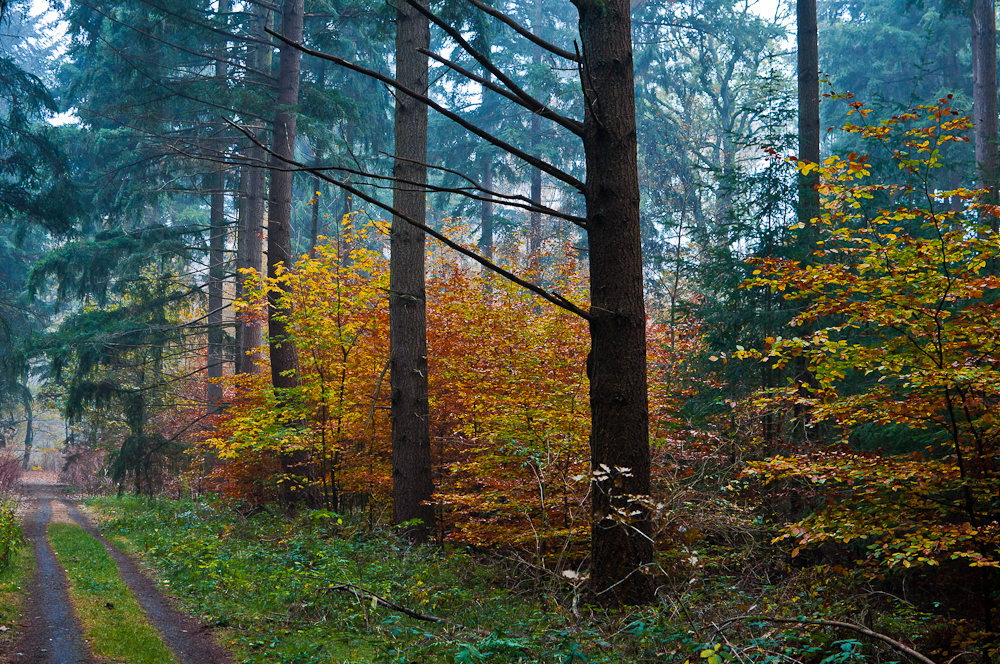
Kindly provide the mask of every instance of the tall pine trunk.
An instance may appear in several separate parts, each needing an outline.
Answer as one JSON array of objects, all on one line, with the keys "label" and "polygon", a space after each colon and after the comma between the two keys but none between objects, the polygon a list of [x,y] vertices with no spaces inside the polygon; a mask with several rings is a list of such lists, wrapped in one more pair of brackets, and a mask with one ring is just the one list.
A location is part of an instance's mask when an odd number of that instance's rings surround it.
[{"label": "tall pine trunk", "polygon": [[[816,0],[796,0],[797,26],[798,129],[798,159],[819,164],[820,156],[819,78],[818,57],[818,36]],[[819,214],[818,172],[813,171],[806,175],[799,174],[798,187],[799,200],[798,220],[807,229],[811,229],[811,220]],[[813,231],[807,230],[807,236],[811,237]]]},{"label": "tall pine trunk", "polygon": [[[995,6],[993,0],[972,0],[972,57],[973,79],[973,109],[975,156],[977,167],[977,186],[990,189],[988,201],[995,204],[1000,200],[998,196],[998,125],[997,109],[998,103]],[[995,216],[989,215],[993,230],[997,231],[997,220]]]},{"label": "tall pine trunk", "polygon": [[[223,375],[224,364],[226,360],[225,345],[225,333],[223,327],[223,282],[225,278],[225,240],[226,236],[225,197],[226,172],[220,161],[210,177],[210,214],[208,308],[207,390],[207,409],[210,414],[220,412],[223,395],[222,387],[219,382]],[[227,56],[227,43],[222,39],[215,67],[215,76],[220,86],[224,86],[228,75]],[[231,0],[219,0],[218,11],[220,20],[226,22],[231,9]],[[225,152],[225,147],[220,151]]]},{"label": "tall pine trunk", "polygon": [[[530,269],[540,271],[541,267],[542,220],[540,211],[530,211],[528,253]],[[542,171],[534,167],[531,172],[530,191],[530,199],[535,206],[540,206],[542,193]],[[541,117],[537,114],[532,114],[530,121],[530,139],[531,153],[537,155],[539,146],[541,142]],[[535,11],[532,23],[532,30],[539,35],[542,19],[542,0],[535,0]],[[536,44],[533,48],[532,62],[536,70],[541,67],[542,59],[542,48]],[[538,96],[543,97],[543,93]]]},{"label": "tall pine trunk", "polygon": [[207,371],[208,382],[207,389],[207,408],[209,413],[217,413],[221,411],[221,403],[223,395],[222,387],[219,381],[223,375],[225,356],[223,320],[223,283],[225,276],[225,239],[226,233],[225,208],[225,171],[218,167],[209,178],[210,188],[210,218],[208,308],[207,324],[208,328]]},{"label": "tall pine trunk", "polygon": [[641,567],[653,561],[650,512],[642,500],[650,495],[650,462],[646,368],[646,330],[641,247],[634,83],[629,0],[575,0],[579,13],[584,62],[582,80],[586,102],[584,137],[587,170],[586,193],[591,285],[591,354],[588,365],[592,419],[591,450],[593,472],[592,581],[599,599],[608,604],[649,602],[652,598],[653,584]]},{"label": "tall pine trunk", "polygon": [[[481,204],[481,232],[479,246],[480,255],[492,261],[494,252],[494,225],[495,205],[491,194],[484,194]],[[493,165],[489,158],[484,160],[482,185],[484,189],[493,190]]]},{"label": "tall pine trunk", "polygon": [[[391,229],[390,289],[389,293],[393,492],[393,519],[396,524],[409,524],[404,532],[412,542],[425,542],[434,521],[434,511],[430,501],[433,491],[430,451],[427,362],[425,281],[425,239],[423,233],[399,217],[394,217]],[[425,188],[401,182],[426,183],[428,113],[424,104],[403,94],[397,94],[395,112],[395,158],[393,174],[397,178],[393,200],[394,209],[423,224],[427,215]],[[429,49],[430,30],[428,20],[406,2],[398,2],[396,44],[396,78],[403,86],[423,93],[428,87],[428,58],[419,49]]]},{"label": "tall pine trunk", "polygon": [[[818,32],[816,0],[796,0],[797,33],[798,125],[798,160],[820,164],[819,74],[818,59]],[[811,220],[820,215],[819,175],[816,169],[807,174],[800,173],[798,177],[798,200],[797,217],[801,230],[800,249],[805,259],[813,249],[817,236]],[[795,379],[799,386],[800,397],[807,398],[810,392],[809,387],[814,381],[804,356],[799,356],[794,363]],[[800,404],[795,404],[794,411],[797,422],[796,428],[804,440],[808,440],[811,429],[805,421],[808,416],[806,408]],[[800,330],[799,334],[805,334],[809,330]]]},{"label": "tall pine trunk", "polygon": [[[267,157],[265,149],[253,143],[247,150],[248,165],[244,169],[244,214],[241,218],[238,243],[238,267],[244,270],[252,270],[258,274],[262,272],[264,222],[266,207],[267,171],[262,166]],[[270,10],[262,6],[254,9],[256,22],[255,33],[261,41],[252,50],[249,65],[257,72],[253,78],[265,90],[269,89],[265,77],[270,74],[272,66],[272,48],[264,41],[267,36],[265,29],[270,23]],[[237,352],[239,359],[237,370],[242,373],[258,373],[259,367],[256,351],[263,345],[263,332],[259,324],[253,321],[240,323],[239,342]],[[266,144],[268,135],[261,126],[253,130],[257,143]],[[240,274],[239,281],[246,279],[246,275]]]},{"label": "tall pine trunk", "polygon": [[[289,268],[293,261],[291,242],[291,208],[293,173],[289,168],[294,156],[294,150],[301,67],[301,50],[283,42],[280,48],[280,61],[277,105],[273,127],[269,201],[267,258],[268,276],[272,278],[279,276],[279,267]],[[268,297],[268,327],[272,382],[279,399],[285,391],[299,386],[300,382],[297,350],[289,334],[287,322],[290,312],[280,293],[271,292]],[[282,15],[282,32],[285,38],[299,44],[303,37],[303,0],[285,0]],[[307,450],[291,450],[280,453],[281,468],[287,476],[304,478],[307,484],[313,473],[311,456]],[[283,483],[282,500],[287,507],[309,499],[309,488],[302,482],[288,480]]]}]

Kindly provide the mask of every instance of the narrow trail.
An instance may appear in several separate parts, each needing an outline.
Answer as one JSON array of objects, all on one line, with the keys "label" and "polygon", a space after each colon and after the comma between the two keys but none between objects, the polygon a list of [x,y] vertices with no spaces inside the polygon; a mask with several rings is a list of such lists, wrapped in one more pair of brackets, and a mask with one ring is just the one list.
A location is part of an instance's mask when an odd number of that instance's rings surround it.
[{"label": "narrow trail", "polygon": [[71,518],[87,532],[102,544],[116,563],[122,578],[135,596],[150,622],[181,664],[228,664],[231,660],[212,638],[205,633],[205,629],[195,618],[176,609],[167,597],[160,592],[154,581],[144,574],[133,559],[120,551],[104,538],[88,518],[84,515],[69,500],[63,500]]},{"label": "narrow trail", "polygon": [[81,628],[70,603],[66,575],[57,561],[53,550],[48,541],[46,529],[51,517],[51,502],[57,498],[58,487],[51,484],[24,484],[28,506],[24,520],[24,532],[33,549],[36,564],[25,609],[22,634],[7,659],[12,664],[90,664],[94,662],[84,641]]},{"label": "narrow trail", "polygon": [[0,653],[0,661],[4,664],[100,664],[89,652],[71,603],[65,572],[58,562],[47,538],[47,526],[50,520],[75,522],[103,545],[116,563],[123,580],[135,596],[147,617],[180,664],[230,664],[231,660],[200,623],[193,617],[178,610],[172,601],[160,592],[155,582],[146,575],[134,560],[111,545],[73,502],[62,495],[59,486],[40,478],[34,482],[30,472],[23,486],[27,506],[24,519],[25,536],[33,547],[36,569],[28,588],[28,597],[21,626],[21,634],[10,653]]}]

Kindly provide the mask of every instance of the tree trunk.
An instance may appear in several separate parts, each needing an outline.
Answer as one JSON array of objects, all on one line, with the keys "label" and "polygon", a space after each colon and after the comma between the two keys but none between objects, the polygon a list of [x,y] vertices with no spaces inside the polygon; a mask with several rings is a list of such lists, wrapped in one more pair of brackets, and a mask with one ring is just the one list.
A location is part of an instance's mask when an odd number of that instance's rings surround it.
[{"label": "tree trunk", "polygon": [[[404,533],[413,542],[425,542],[434,521],[434,511],[430,501],[433,491],[430,454],[425,297],[425,240],[423,232],[395,216],[391,227],[390,314],[392,448],[394,523],[408,523]],[[426,183],[427,142],[427,106],[403,94],[397,94],[395,112],[395,160],[393,173],[396,178],[393,205],[396,210],[421,223],[426,219],[426,195],[423,186],[402,185],[401,181]],[[428,57],[418,49],[429,49],[430,30],[427,19],[405,2],[400,2],[397,9],[396,58],[396,79],[410,89],[423,92],[428,89]]]},{"label": "tree trunk", "polygon": [[[310,249],[309,253],[311,257],[315,257],[319,238],[319,225],[320,181],[319,176],[314,176],[312,183],[312,196],[313,204],[311,214],[310,245]],[[317,155],[315,162],[319,167],[319,159]]]},{"label": "tree trunk", "polygon": [[599,599],[607,604],[651,602],[654,586],[642,567],[653,560],[649,510],[643,502],[650,494],[650,463],[646,361],[646,319],[644,303],[637,166],[637,145],[630,14],[629,0],[574,0],[580,15],[580,31],[584,60],[582,78],[586,104],[584,138],[587,172],[586,193],[591,285],[591,354],[588,366],[592,419],[591,449],[593,473],[592,582]]},{"label": "tree trunk", "polygon": [[[797,31],[798,123],[798,160],[820,164],[820,152],[819,80],[817,9],[816,0],[796,0]],[[798,201],[797,218],[801,227],[800,248],[805,260],[814,247],[816,240],[816,231],[811,221],[820,214],[819,186],[819,173],[814,170],[807,174],[798,174]],[[806,398],[810,395],[809,387],[814,381],[804,356],[795,358],[793,368],[801,397]],[[797,427],[805,441],[809,438],[810,429],[805,422],[808,413],[803,405],[796,404],[793,410],[798,423]],[[810,330],[802,329],[798,333],[803,336]]]},{"label": "tree trunk", "polygon": [[[978,187],[989,188],[988,202],[995,204],[999,201],[998,193],[998,123],[997,108],[998,104],[995,6],[993,0],[972,0],[972,48],[974,137]],[[996,216],[988,215],[995,233],[997,229]]]},{"label": "tree trunk", "polygon": [[[225,356],[225,333],[223,327],[223,282],[225,278],[225,240],[226,236],[225,197],[226,172],[220,161],[210,179],[210,214],[208,308],[207,393],[207,409],[209,413],[220,413],[223,394],[222,387],[219,381],[223,375]],[[222,39],[215,65],[215,76],[219,85],[224,85],[228,75],[227,56],[227,43]],[[219,0],[218,13],[221,20],[226,21],[231,10],[231,0]]]},{"label": "tree trunk", "polygon": [[[798,126],[798,159],[819,164],[820,156],[820,142],[818,40],[817,13],[816,0],[797,0],[796,6],[797,24]],[[799,191],[798,221],[807,229],[811,228],[811,220],[819,214],[818,172],[814,171],[807,175],[799,175],[798,187]],[[806,235],[813,235],[810,230]]]},{"label": "tree trunk", "polygon": [[[247,260],[247,240],[245,232],[248,222],[249,174],[249,167],[244,165],[239,168],[237,203],[237,223],[234,291],[235,299],[240,301],[245,295],[244,281],[247,277],[241,270],[245,268]],[[238,316],[234,315],[234,337],[233,358],[234,374],[246,373],[245,365],[248,359],[243,353],[246,325]]]},{"label": "tree trunk", "polygon": [[[484,193],[484,199],[481,203],[481,233],[479,245],[480,252],[483,257],[492,261],[494,253],[494,225],[495,205],[491,195]],[[484,160],[483,171],[483,189],[493,190],[493,165],[488,157]]]},{"label": "tree trunk", "polygon": [[[297,117],[295,107],[298,102],[301,66],[301,51],[283,42],[280,48],[277,107],[274,120],[270,179],[267,258],[268,277],[278,277],[280,265],[287,269],[293,264],[291,241],[291,206],[293,175],[292,170],[286,170],[294,156]],[[280,294],[271,292],[268,297],[268,327],[272,382],[279,399],[284,391],[297,387],[300,383],[297,349],[289,335],[287,319],[291,313]],[[301,43],[303,35],[303,0],[285,0],[282,15],[282,34],[294,43]],[[309,479],[312,475],[311,456],[307,450],[294,450],[281,453],[282,470],[288,475]],[[309,489],[300,482],[290,480],[283,483],[282,500],[287,507],[309,499]]]},{"label": "tree trunk", "polygon": [[[529,265],[532,270],[541,271],[540,257],[542,240],[542,224],[541,213],[533,210],[530,214],[528,251]],[[542,171],[534,167],[531,172],[530,193],[530,198],[533,204],[540,207],[542,192]],[[541,116],[532,113],[530,120],[530,139],[531,153],[537,155],[539,146],[541,142]],[[539,35],[542,19],[542,0],[535,0],[535,12],[532,24],[532,30]],[[536,70],[541,67],[542,59],[542,48],[536,44],[533,48],[533,64]],[[544,94],[538,94],[538,98],[544,98]]]},{"label": "tree trunk", "polygon": [[224,189],[225,185],[225,172],[220,168],[209,178],[210,186],[210,214],[208,312],[207,323],[208,327],[207,374],[207,409],[209,413],[221,413],[221,403],[223,396],[223,389],[219,381],[223,375],[225,357],[223,319],[223,283],[225,274],[224,257],[226,228],[224,211],[225,201]]},{"label": "tree trunk", "polygon": [[[265,193],[267,186],[267,171],[261,166],[267,158],[266,150],[253,143],[247,151],[249,165],[244,169],[246,177],[245,194],[245,212],[239,230],[238,268],[252,270],[259,274],[262,270],[264,222],[266,208]],[[243,373],[257,373],[260,369],[256,353],[263,343],[262,329],[257,322],[246,322],[241,324],[240,342],[237,353],[241,358],[237,370]],[[272,47],[263,41],[255,46],[250,63],[262,78],[256,82],[266,90],[267,83],[262,76],[270,73],[272,66]],[[263,40],[267,37],[265,29],[270,23],[270,11],[262,6],[254,9],[257,21],[256,35]],[[267,135],[262,127],[254,131],[256,142],[267,144]],[[241,274],[239,278],[240,283],[248,277]]]},{"label": "tree trunk", "polygon": [[[320,222],[320,215],[319,206],[321,194],[320,188],[321,180],[318,175],[314,175],[312,182],[312,190],[310,193],[310,200],[313,200],[310,236],[310,249],[309,253],[311,257],[315,257],[318,243]],[[326,60],[320,60],[317,85],[320,90],[324,90],[326,83]],[[313,165],[318,168],[322,166],[321,151],[321,147],[318,141],[313,146]]]},{"label": "tree trunk", "polygon": [[25,413],[26,425],[24,443],[24,453],[22,459],[22,469],[26,471],[31,469],[31,451],[33,447],[33,413],[32,404],[33,398],[27,385],[22,385],[22,403]]}]

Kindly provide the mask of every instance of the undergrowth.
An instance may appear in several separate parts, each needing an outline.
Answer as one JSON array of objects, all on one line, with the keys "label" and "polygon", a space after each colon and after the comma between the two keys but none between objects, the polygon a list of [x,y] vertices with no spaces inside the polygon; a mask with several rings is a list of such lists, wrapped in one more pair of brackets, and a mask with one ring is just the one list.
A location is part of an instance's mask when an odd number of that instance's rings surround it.
[{"label": "undergrowth", "polygon": [[12,550],[8,558],[8,563],[6,567],[0,570],[0,653],[9,651],[12,644],[16,637],[16,628],[21,618],[23,612],[26,588],[34,567],[34,558],[21,546]]},{"label": "undergrowth", "polygon": [[[489,557],[432,548],[410,549],[388,532],[323,511],[307,512],[293,519],[266,512],[249,518],[208,503],[131,498],[92,500],[102,517],[105,534],[119,546],[151,562],[186,605],[216,629],[241,663],[431,663],[550,662],[554,664],[638,662],[799,662],[831,664],[898,661],[902,657],[886,649],[828,629],[770,625],[757,621],[739,621],[723,628],[725,619],[743,615],[851,616],[853,612],[873,610],[872,596],[837,599],[836,577],[798,576],[765,559],[772,551],[751,551],[763,568],[751,571],[746,552],[723,546],[714,552],[702,542],[687,543],[662,561],[669,573],[663,576],[658,605],[610,611],[588,605],[579,580],[543,572],[493,553]],[[896,634],[912,634],[921,620],[904,606],[883,607],[887,613],[877,626]],[[379,599],[442,621],[434,623],[416,619],[382,604]]]}]

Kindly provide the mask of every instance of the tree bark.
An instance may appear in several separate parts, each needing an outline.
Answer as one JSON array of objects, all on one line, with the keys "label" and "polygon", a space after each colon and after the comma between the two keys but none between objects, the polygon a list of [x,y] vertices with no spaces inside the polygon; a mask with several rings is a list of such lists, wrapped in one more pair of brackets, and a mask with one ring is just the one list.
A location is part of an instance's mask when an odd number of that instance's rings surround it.
[{"label": "tree bark", "polygon": [[[818,57],[818,36],[816,0],[797,0],[796,6],[797,24],[798,127],[798,159],[819,164],[820,156],[819,78]],[[819,214],[818,172],[813,171],[807,175],[799,175],[798,185],[799,193],[798,220],[808,230],[811,226],[811,220]]]},{"label": "tree bark", "polygon": [[[220,161],[210,177],[210,214],[208,308],[207,391],[207,412],[212,413],[221,412],[221,402],[224,395],[220,382],[224,372],[225,354],[225,332],[223,328],[223,284],[225,277],[225,246],[226,230],[225,207],[225,190],[226,172]],[[227,43],[222,39],[215,65],[215,78],[223,86],[229,72],[226,60]],[[231,0],[219,0],[218,13],[221,20],[226,21],[231,8]]]},{"label": "tree bark", "polygon": [[591,572],[594,589],[601,602],[634,604],[652,601],[653,584],[642,568],[653,560],[650,514],[645,502],[650,492],[650,462],[646,360],[646,318],[644,302],[637,166],[637,144],[630,13],[629,0],[574,0],[580,14],[580,33],[584,57],[582,81],[586,102],[584,138],[587,171],[586,192],[591,288],[591,354],[588,365],[592,419],[591,448],[593,479],[592,553]]},{"label": "tree bark", "polygon": [[[495,205],[491,195],[484,193],[484,198],[481,202],[481,233],[479,247],[481,255],[488,260],[492,260],[494,252],[494,225]],[[483,188],[489,190],[493,189],[493,164],[488,158],[484,160],[483,171]]]},{"label": "tree bark", "polygon": [[[263,164],[267,157],[266,150],[255,143],[250,146],[247,153],[249,165],[244,168],[245,180],[245,212],[239,228],[238,268],[252,270],[258,274],[262,272],[264,221],[266,208],[265,193],[267,189],[267,171],[258,164]],[[240,324],[238,355],[241,359],[236,370],[242,373],[259,373],[260,367],[256,353],[263,343],[263,331],[258,323],[249,321]],[[253,50],[250,64],[255,71],[267,74],[272,70],[272,48],[265,42],[257,44]],[[265,29],[270,23],[270,10],[259,6],[254,9],[258,24],[255,31],[258,37],[263,40],[267,37]],[[262,127],[254,131],[257,143],[267,144],[267,136]],[[256,82],[266,90],[267,82],[262,78]],[[239,280],[241,284],[247,277],[241,273]]]},{"label": "tree bark", "polygon": [[[430,502],[433,492],[430,451],[427,363],[425,281],[425,238],[424,233],[397,216],[393,218],[391,233],[390,291],[390,344],[393,489],[393,519],[396,524],[409,524],[403,532],[413,542],[425,542],[434,521],[434,510]],[[428,112],[426,106],[404,94],[397,94],[395,112],[395,160],[393,173],[397,180],[394,191],[393,208],[423,224],[426,218],[426,195],[423,186],[406,185],[401,182],[426,183],[427,143]],[[406,2],[398,2],[396,30],[396,78],[405,87],[423,93],[428,89],[428,58],[419,49],[429,49],[430,33],[428,20]]]},{"label": "tree bark", "polygon": [[[540,257],[542,240],[542,224],[541,213],[537,211],[530,212],[528,249],[529,265],[533,271],[540,271],[541,267]],[[537,114],[532,114],[530,121],[530,139],[531,153],[537,155],[539,146],[541,142],[541,117]],[[530,193],[530,199],[537,206],[541,204],[542,188],[542,171],[534,167],[531,172]],[[542,20],[542,0],[535,0],[535,11],[532,23],[532,29],[536,34],[540,34],[540,27]],[[542,65],[542,49],[536,43],[533,47],[532,61],[536,70]]]},{"label": "tree bark", "polygon": [[[267,257],[268,276],[272,278],[279,276],[281,267],[288,270],[293,261],[291,242],[291,207],[293,172],[287,169],[294,158],[297,116],[295,107],[298,103],[301,65],[301,51],[283,42],[280,48],[280,60],[277,106],[274,121],[270,179]],[[272,292],[268,297],[268,327],[272,382],[279,399],[284,392],[300,385],[297,349],[289,335],[287,320],[291,312],[281,294]],[[300,44],[303,36],[303,0],[285,0],[282,15],[282,33],[287,39]],[[306,449],[281,452],[280,458],[283,472],[290,476],[308,479],[313,475],[311,456]],[[288,480],[282,486],[282,502],[289,507],[309,499],[309,488],[297,480]]]},{"label": "tree bark", "polygon": [[[989,189],[988,202],[995,204],[1000,201],[998,194],[998,119],[997,110],[998,102],[995,6],[993,0],[972,0],[972,24],[973,111],[975,152],[978,186]],[[995,216],[989,215],[993,230],[997,232],[997,220]]]},{"label": "tree bark", "polygon": [[[314,201],[311,212],[310,247],[309,253],[311,257],[315,257],[318,244],[319,232],[319,222],[320,180],[318,176],[314,176],[312,183],[312,200]],[[317,156],[316,162],[317,168],[319,165],[319,160]]]},{"label": "tree bark", "polygon": [[224,209],[225,205],[225,171],[218,167],[210,177],[210,214],[209,267],[207,333],[208,340],[207,361],[207,412],[212,413],[221,413],[221,403],[223,396],[222,386],[219,382],[223,375],[225,357],[223,319],[223,283],[225,276],[225,243],[226,229]]},{"label": "tree bark", "polygon": [[[239,186],[237,197],[237,224],[235,264],[236,270],[234,288],[235,299],[240,300],[245,296],[246,291],[244,285],[246,274],[240,271],[245,268],[247,260],[247,251],[245,229],[248,223],[249,173],[249,166],[243,165],[239,168],[238,175]],[[243,353],[246,325],[238,316],[234,315],[234,330],[233,365],[235,374],[246,373],[245,365],[248,359]]]},{"label": "tree bark", "polygon": [[33,439],[34,435],[33,428],[33,411],[32,406],[33,398],[30,390],[26,384],[21,386],[22,396],[22,403],[25,413],[26,425],[24,443],[24,453],[22,459],[22,469],[26,471],[31,469],[31,453],[33,446]]},{"label": "tree bark", "polygon": [[[796,0],[797,31],[798,124],[798,160],[820,164],[819,74],[818,59],[818,33],[816,0]],[[805,259],[815,246],[816,232],[812,220],[820,215],[819,174],[814,170],[807,174],[798,173],[798,198],[797,219],[801,227],[800,246]],[[809,387],[814,381],[804,356],[799,356],[792,365],[801,398],[807,398],[810,393]],[[804,423],[808,413],[803,405],[796,404],[793,410],[796,420],[802,425],[797,427],[805,441],[809,438],[810,427]],[[804,336],[809,330],[800,330],[799,334]]]}]

